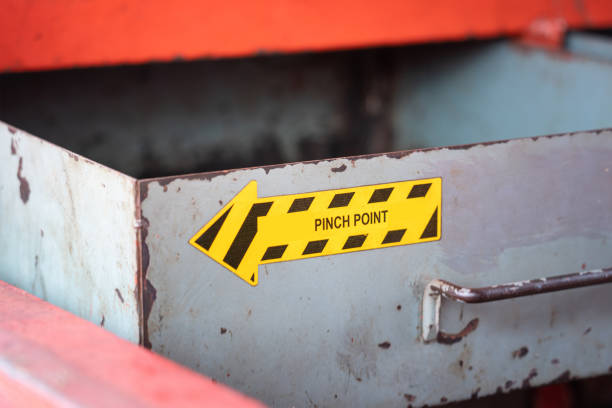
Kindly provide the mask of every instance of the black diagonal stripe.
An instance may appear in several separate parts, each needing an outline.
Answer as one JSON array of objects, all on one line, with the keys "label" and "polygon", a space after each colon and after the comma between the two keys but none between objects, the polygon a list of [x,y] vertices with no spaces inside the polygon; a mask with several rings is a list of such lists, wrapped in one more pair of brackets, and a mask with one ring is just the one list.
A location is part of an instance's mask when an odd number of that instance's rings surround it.
[{"label": "black diagonal stripe", "polygon": [[304,198],[299,198],[294,200],[289,210],[288,209],[288,213],[305,211],[308,210],[314,199],[314,197],[308,197]]},{"label": "black diagonal stripe", "polygon": [[388,232],[382,242],[382,244],[386,244],[400,242],[406,231],[406,229],[402,229],[400,230],[392,230]]},{"label": "black diagonal stripe", "polygon": [[209,250],[214,240],[218,234],[229,213],[233,206],[232,206],[220,217],[203,233],[199,236],[195,242],[204,249]]},{"label": "black diagonal stripe", "polygon": [[343,247],[343,249],[347,249],[358,248],[362,246],[367,236],[368,235],[355,235],[353,236],[349,236]]},{"label": "black diagonal stripe", "polygon": [[350,192],[348,193],[344,193],[336,194],[333,198],[328,207],[329,208],[343,207],[348,206],[354,194],[354,192]]},{"label": "black diagonal stripe", "polygon": [[237,269],[253,240],[257,232],[257,218],[266,215],[273,203],[271,202],[266,202],[262,203],[255,203],[251,208],[235,238],[224,258],[224,262],[235,269]]},{"label": "black diagonal stripe", "polygon": [[437,223],[438,219],[437,215],[438,209],[437,206],[421,236],[420,239],[436,237],[437,235]]},{"label": "black diagonal stripe", "polygon": [[425,197],[431,185],[431,183],[425,183],[427,184],[422,184],[414,185],[411,190],[408,196],[406,197],[409,199],[414,198]]},{"label": "black diagonal stripe", "polygon": [[368,203],[384,202],[388,200],[389,197],[393,190],[393,186],[392,188],[377,189],[374,191]]},{"label": "black diagonal stripe", "polygon": [[277,246],[274,246],[268,247],[266,251],[261,260],[277,259],[282,257],[288,245],[281,245]]},{"label": "black diagonal stripe", "polygon": [[322,252],[325,247],[325,246],[328,241],[326,238],[325,240],[311,241],[309,242],[303,252],[303,255],[313,254]]}]

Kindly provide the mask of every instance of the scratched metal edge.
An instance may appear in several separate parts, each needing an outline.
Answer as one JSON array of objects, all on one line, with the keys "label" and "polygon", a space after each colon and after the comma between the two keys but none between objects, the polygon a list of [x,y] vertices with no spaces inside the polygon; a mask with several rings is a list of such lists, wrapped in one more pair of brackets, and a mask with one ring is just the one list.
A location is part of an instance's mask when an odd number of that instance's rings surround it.
[{"label": "scratched metal edge", "polygon": [[94,164],[114,173],[118,174],[127,178],[134,182],[138,181],[138,179],[128,174],[122,172],[111,167],[105,165],[80,154],[74,152],[68,149],[41,137],[34,135],[27,131],[15,126],[9,124],[5,122],[0,119],[0,123],[6,126],[13,135],[17,131],[18,131],[40,142],[41,143],[49,145],[63,152],[76,161],[82,160],[86,163],[90,164]]},{"label": "scratched metal edge", "polygon": [[[445,150],[468,150],[476,147],[503,144],[515,141],[528,140],[538,141],[539,140],[568,136],[574,136],[584,134],[599,134],[605,132],[612,132],[612,128],[602,128],[600,129],[582,130],[578,131],[552,134],[530,137],[517,138],[475,143],[406,150],[350,156],[345,156],[315,160],[285,163],[261,166],[256,166],[208,172],[191,173],[151,178],[139,179],[139,184],[142,186],[140,190],[140,198],[141,202],[147,198],[148,192],[148,183],[158,182],[160,186],[164,186],[175,180],[211,180],[216,177],[233,173],[238,171],[258,169],[262,169],[268,174],[271,170],[285,167],[297,164],[309,164],[330,163],[342,159],[351,161],[360,160],[366,160],[384,156],[390,158],[400,159],[415,153],[426,153],[432,151]],[[341,165],[340,167],[331,169],[334,172],[341,172],[346,169],[346,165]]]}]

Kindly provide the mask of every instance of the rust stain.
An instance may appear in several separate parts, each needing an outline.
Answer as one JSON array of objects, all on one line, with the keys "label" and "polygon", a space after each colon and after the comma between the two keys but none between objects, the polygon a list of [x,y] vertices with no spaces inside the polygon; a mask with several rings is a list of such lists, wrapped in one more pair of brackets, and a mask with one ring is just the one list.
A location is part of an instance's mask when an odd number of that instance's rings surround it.
[{"label": "rust stain", "polygon": [[522,358],[527,355],[529,350],[528,349],[526,346],[524,346],[512,352],[512,358],[516,359],[517,358]]},{"label": "rust stain", "polygon": [[445,403],[449,400],[447,398],[443,396],[444,397],[441,397],[440,401],[441,403]]},{"label": "rust stain", "polygon": [[124,300],[122,295],[118,288],[116,288],[115,291],[118,297],[122,304],[123,302],[124,304]]},{"label": "rust stain", "polygon": [[149,339],[148,322],[151,311],[156,298],[156,289],[147,278],[147,274],[150,261],[150,256],[148,246],[146,241],[148,233],[149,222],[147,218],[142,215],[142,201],[147,198],[148,191],[148,187],[147,183],[137,181],[136,186],[137,192],[136,196],[135,215],[136,219],[139,220],[139,227],[137,230],[137,258],[139,269],[137,276],[138,281],[139,301],[140,337],[139,341],[146,349],[151,349],[152,345]]},{"label": "rust stain", "polygon": [[105,321],[105,317],[106,316],[102,315],[102,319],[100,323],[100,326],[104,327]]},{"label": "rust stain", "polygon": [[571,371],[567,370],[560,375],[552,381],[552,384],[560,383],[564,383],[569,382],[571,378],[570,372]]},{"label": "rust stain", "polygon": [[16,143],[14,139],[11,139],[11,145],[10,147],[11,155],[16,155],[17,151],[16,147]]},{"label": "rust stain", "polygon": [[145,284],[143,294],[143,310],[144,318],[143,322],[145,335],[143,339],[145,348],[151,349],[152,345],[148,337],[148,322],[152,307],[156,299],[156,289],[149,280],[145,278]]},{"label": "rust stain", "polygon": [[167,178],[169,179],[163,178],[165,179],[158,180],[159,185],[163,187],[166,187],[164,190],[164,192],[167,191],[167,187],[172,181],[175,181],[171,178]]},{"label": "rust stain", "polygon": [[530,371],[528,376],[523,380],[522,384],[522,388],[525,389],[531,387],[530,381],[538,375],[537,371],[535,368]]},{"label": "rust stain", "polygon": [[73,159],[74,161],[78,162],[79,160],[79,159],[78,155],[75,154],[71,152],[68,152],[69,157]]},{"label": "rust stain", "polygon": [[439,332],[436,339],[438,343],[447,345],[451,345],[456,343],[460,341],[469,334],[477,329],[479,322],[479,318],[473,318],[460,332],[452,334],[450,333]]},{"label": "rust stain", "polygon": [[19,161],[18,168],[17,177],[20,183],[20,196],[23,203],[26,204],[29,198],[30,193],[30,189],[29,184],[26,178],[22,176],[23,159],[20,156]]},{"label": "rust stain", "polygon": [[379,347],[383,349],[389,349],[391,347],[391,343],[387,341],[384,342],[380,343],[379,342],[378,347]]},{"label": "rust stain", "polygon": [[223,335],[227,332],[227,329],[223,327],[221,327],[220,330],[220,334]]},{"label": "rust stain", "polygon": [[402,307],[401,305],[397,305],[396,309],[399,311],[403,308]]},{"label": "rust stain", "polygon": [[555,365],[559,363],[559,359],[555,358],[551,360],[551,363]]},{"label": "rust stain", "polygon": [[332,168],[331,171],[335,173],[340,172],[341,172],[345,171],[347,167],[346,164],[342,164],[341,166]]},{"label": "rust stain", "polygon": [[143,202],[148,196],[148,183],[146,182],[140,182],[138,183],[139,187],[139,194],[140,202]]},{"label": "rust stain", "polygon": [[413,395],[405,392],[404,397],[408,402],[414,402],[416,400],[416,396]]},{"label": "rust stain", "polygon": [[15,134],[17,132],[16,128],[15,128],[11,126],[7,125],[7,127],[8,129],[11,134]]}]

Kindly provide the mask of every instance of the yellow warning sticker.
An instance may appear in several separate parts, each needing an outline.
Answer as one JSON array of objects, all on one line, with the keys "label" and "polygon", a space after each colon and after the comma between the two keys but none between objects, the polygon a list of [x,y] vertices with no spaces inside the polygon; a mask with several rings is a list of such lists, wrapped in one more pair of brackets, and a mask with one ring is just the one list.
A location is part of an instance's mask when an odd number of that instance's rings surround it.
[{"label": "yellow warning sticker", "polygon": [[426,179],[297,194],[257,198],[257,181],[251,181],[220,211],[189,240],[190,244],[197,248],[253,286],[258,284],[258,265],[262,264],[367,250],[439,240],[441,233],[441,178]]}]

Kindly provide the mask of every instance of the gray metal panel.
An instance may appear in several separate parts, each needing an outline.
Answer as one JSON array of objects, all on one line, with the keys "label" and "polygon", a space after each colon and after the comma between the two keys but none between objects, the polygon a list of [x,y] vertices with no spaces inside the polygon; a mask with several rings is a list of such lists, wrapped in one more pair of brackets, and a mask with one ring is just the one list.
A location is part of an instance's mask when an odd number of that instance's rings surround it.
[{"label": "gray metal panel", "polygon": [[492,43],[477,43],[449,49],[435,49],[431,52],[403,57],[397,65],[397,80],[394,94],[392,119],[395,138],[394,149],[431,147],[481,142],[591,129],[612,127],[612,74],[611,64],[562,52],[554,52],[517,45],[505,40]]},{"label": "gray metal panel", "polygon": [[0,279],[18,287],[106,328],[131,342],[139,342],[138,324],[137,258],[135,180],[0,122]]},{"label": "gray metal panel", "polygon": [[[148,335],[154,350],[274,406],[418,406],[479,396],[561,380],[604,373],[612,369],[611,285],[478,305],[443,304],[441,326],[445,332],[464,332],[460,342],[424,344],[420,339],[420,304],[425,285],[438,277],[467,286],[482,286],[612,266],[612,130],[459,147],[351,158],[141,181],[142,214],[148,221],[145,242],[151,261],[143,272],[156,293],[148,323]],[[431,177],[443,177],[442,237],[440,241],[260,266],[259,286],[253,288],[188,244],[188,239],[251,180],[257,180],[260,197]]]},{"label": "gray metal panel", "polygon": [[598,34],[579,32],[569,32],[566,37],[566,50],[575,55],[582,56],[602,61],[608,62],[612,61],[612,42],[609,36]]}]

